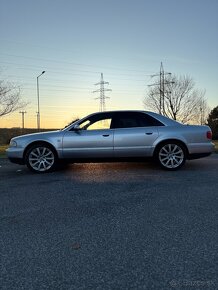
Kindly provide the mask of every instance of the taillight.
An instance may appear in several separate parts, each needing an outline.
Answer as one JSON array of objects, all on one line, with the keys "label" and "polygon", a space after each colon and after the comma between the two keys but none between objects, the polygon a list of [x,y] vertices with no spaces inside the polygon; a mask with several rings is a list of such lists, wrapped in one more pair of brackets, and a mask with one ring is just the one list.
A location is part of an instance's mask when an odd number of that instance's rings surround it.
[{"label": "taillight", "polygon": [[206,135],[208,140],[209,138],[211,141],[212,137],[212,132],[211,131],[207,131]]}]

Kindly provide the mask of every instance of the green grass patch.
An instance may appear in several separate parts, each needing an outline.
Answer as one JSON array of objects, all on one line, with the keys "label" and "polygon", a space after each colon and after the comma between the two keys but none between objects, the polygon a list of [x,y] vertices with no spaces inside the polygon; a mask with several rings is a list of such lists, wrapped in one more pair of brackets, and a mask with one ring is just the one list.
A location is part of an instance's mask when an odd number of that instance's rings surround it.
[{"label": "green grass patch", "polygon": [[8,147],[8,145],[0,145],[0,159],[2,157],[6,157],[6,152],[5,151]]}]

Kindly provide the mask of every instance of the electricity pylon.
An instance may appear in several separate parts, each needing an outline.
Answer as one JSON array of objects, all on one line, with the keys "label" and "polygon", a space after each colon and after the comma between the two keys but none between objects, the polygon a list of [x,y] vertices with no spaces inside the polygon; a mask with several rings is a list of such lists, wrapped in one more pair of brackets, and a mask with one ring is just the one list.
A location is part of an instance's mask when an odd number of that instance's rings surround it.
[{"label": "electricity pylon", "polygon": [[100,92],[100,96],[97,98],[94,99],[100,99],[99,111],[102,112],[106,110],[106,106],[105,101],[107,99],[109,99],[109,97],[105,96],[105,92],[108,91],[113,91],[110,89],[104,88],[106,87],[104,86],[109,84],[109,82],[105,82],[103,78],[103,73],[101,73],[101,78],[100,82],[99,82],[94,85],[100,85],[100,89],[93,91],[93,93]]},{"label": "electricity pylon", "polygon": [[166,75],[171,75],[171,73],[167,72],[165,72],[163,66],[162,61],[161,63],[160,70],[159,74],[151,75],[151,77],[159,77],[159,82],[147,86],[159,86],[159,113],[163,115],[165,115],[165,85],[168,84],[172,84],[175,82],[171,81],[166,81],[165,78]]}]

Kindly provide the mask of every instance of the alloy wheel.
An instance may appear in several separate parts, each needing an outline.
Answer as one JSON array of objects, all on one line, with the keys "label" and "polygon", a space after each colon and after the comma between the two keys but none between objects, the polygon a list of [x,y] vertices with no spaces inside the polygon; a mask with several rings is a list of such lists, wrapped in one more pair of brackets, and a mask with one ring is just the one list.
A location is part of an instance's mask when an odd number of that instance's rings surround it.
[{"label": "alloy wheel", "polygon": [[158,158],[161,165],[163,167],[167,169],[176,169],[182,166],[185,161],[185,154],[184,150],[180,145],[176,144],[165,144],[165,145],[161,147],[158,154]]},{"label": "alloy wheel", "polygon": [[43,172],[49,171],[51,169],[55,162],[55,158],[54,154],[50,148],[46,147],[36,147],[31,150],[28,156],[28,161],[30,166],[34,171]]}]

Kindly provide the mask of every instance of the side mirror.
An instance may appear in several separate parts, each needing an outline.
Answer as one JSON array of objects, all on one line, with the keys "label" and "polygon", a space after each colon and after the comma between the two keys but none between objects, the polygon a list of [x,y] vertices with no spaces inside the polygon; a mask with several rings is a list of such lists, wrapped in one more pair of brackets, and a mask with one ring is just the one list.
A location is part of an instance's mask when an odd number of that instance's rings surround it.
[{"label": "side mirror", "polygon": [[73,128],[74,131],[78,131],[82,129],[80,127],[77,123]]}]

